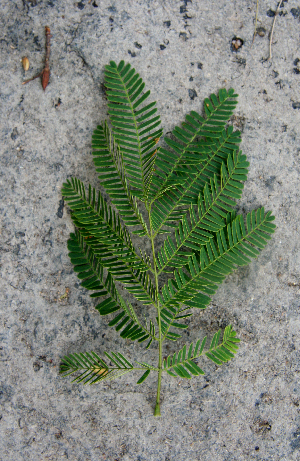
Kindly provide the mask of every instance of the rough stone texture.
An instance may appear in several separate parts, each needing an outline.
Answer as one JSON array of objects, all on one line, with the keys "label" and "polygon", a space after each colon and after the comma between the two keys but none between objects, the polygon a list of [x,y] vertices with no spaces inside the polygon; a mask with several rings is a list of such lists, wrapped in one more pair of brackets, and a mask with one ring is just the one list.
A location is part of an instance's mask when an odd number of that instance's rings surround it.
[{"label": "rough stone texture", "polygon": [[[1,115],[1,321],[0,460],[60,460],[187,461],[300,460],[299,309],[300,282],[299,251],[300,96],[299,89],[299,1],[284,1],[274,31],[273,58],[268,62],[268,38],[277,5],[276,1],[259,2],[259,34],[251,47],[256,1],[182,0],[101,0],[76,2],[69,0],[1,0],[0,81]],[[94,302],[79,285],[68,258],[66,244],[72,224],[60,192],[63,181],[72,174],[97,186],[90,147],[92,130],[106,117],[106,102],[103,85],[103,69],[110,59],[126,59],[138,70],[157,101],[166,134],[182,121],[185,114],[191,110],[201,111],[203,98],[222,87],[233,87],[241,95],[233,124],[243,132],[243,149],[251,163],[249,176],[239,208],[243,213],[263,205],[274,212],[278,228],[272,241],[252,264],[228,277],[205,312],[195,314],[181,340],[168,346],[167,352],[178,350],[183,344],[206,334],[210,337],[219,328],[231,322],[242,340],[240,351],[235,360],[219,368],[203,360],[206,376],[188,381],[164,377],[162,388],[162,418],[152,417],[156,388],[156,375],[150,376],[142,387],[135,385],[139,375],[127,376],[111,384],[83,387],[58,376],[60,358],[67,353],[77,351],[123,350],[131,358],[156,362],[156,349],[145,350],[134,343],[123,343],[118,335],[94,309]],[[51,78],[45,94],[38,79],[22,87],[21,82],[39,71],[44,64],[44,25],[49,25],[52,33]],[[232,51],[232,38],[240,38],[244,43],[237,52]],[[30,68],[25,77],[21,62],[23,55],[29,58]],[[70,291],[68,298],[60,299],[67,287]]]}]

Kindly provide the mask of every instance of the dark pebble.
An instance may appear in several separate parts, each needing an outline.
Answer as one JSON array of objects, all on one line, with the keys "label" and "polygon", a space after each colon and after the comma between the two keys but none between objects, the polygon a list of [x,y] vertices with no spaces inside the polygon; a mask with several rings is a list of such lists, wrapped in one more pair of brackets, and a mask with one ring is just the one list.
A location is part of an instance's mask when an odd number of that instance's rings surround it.
[{"label": "dark pebble", "polygon": [[296,8],[292,8],[291,10],[291,13],[295,19],[299,18],[300,20],[300,7]]},{"label": "dark pebble", "polygon": [[56,214],[57,214],[58,218],[62,218],[63,216],[64,201],[63,199],[59,201],[59,205],[58,210]]},{"label": "dark pebble", "polygon": [[197,97],[197,94],[195,90],[193,89],[189,89],[188,92],[190,99],[192,100],[196,99],[194,98]]}]

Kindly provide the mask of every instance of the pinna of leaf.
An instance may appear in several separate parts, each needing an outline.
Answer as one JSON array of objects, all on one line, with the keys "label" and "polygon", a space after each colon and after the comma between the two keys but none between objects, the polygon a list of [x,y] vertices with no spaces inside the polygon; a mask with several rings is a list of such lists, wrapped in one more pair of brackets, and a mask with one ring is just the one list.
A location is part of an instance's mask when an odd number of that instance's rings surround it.
[{"label": "pinna of leaf", "polygon": [[[110,125],[106,122],[96,128],[92,137],[94,163],[102,186],[110,197],[111,205],[107,204],[102,195],[89,185],[87,190],[78,178],[70,178],[63,186],[62,192],[72,211],[72,219],[76,228],[68,242],[69,256],[83,287],[92,291],[91,297],[100,299],[96,307],[101,315],[110,315],[110,325],[124,338],[143,343],[149,348],[153,341],[158,341],[158,365],[153,366],[145,362],[131,362],[120,352],[105,352],[101,357],[94,352],[74,353],[64,357],[59,371],[65,375],[76,373],[74,381],[92,384],[139,370],[142,375],[136,383],[141,384],[152,371],[158,374],[157,396],[154,414],[160,416],[160,391],[162,374],[189,379],[204,373],[197,362],[204,356],[218,365],[228,362],[237,351],[239,340],[230,325],[226,327],[220,341],[220,331],[216,332],[208,347],[205,337],[181,349],[163,360],[163,343],[167,340],[176,341],[181,338],[180,331],[189,327],[184,321],[198,309],[204,310],[222,281],[239,266],[247,265],[265,246],[276,226],[272,223],[274,216],[260,208],[247,214],[245,218],[234,211],[235,203],[241,196],[249,164],[239,148],[241,133],[226,125],[237,103],[237,96],[233,89],[222,89],[204,100],[204,115],[192,110],[180,127],[175,127],[170,138],[166,137],[162,146],[157,145],[158,138],[162,137],[161,123],[155,102],[149,102],[150,91],[144,91],[145,84],[135,69],[121,61],[118,66],[113,60],[105,69],[105,77]],[[143,319],[140,311],[121,295],[118,286],[123,285],[129,293],[129,298],[135,298],[144,310],[154,306],[156,310],[156,318],[148,321]],[[131,235],[150,239],[152,255],[134,246]],[[167,234],[163,246],[157,251],[155,241],[160,234]],[[159,290],[159,278],[163,274],[168,280]]]}]

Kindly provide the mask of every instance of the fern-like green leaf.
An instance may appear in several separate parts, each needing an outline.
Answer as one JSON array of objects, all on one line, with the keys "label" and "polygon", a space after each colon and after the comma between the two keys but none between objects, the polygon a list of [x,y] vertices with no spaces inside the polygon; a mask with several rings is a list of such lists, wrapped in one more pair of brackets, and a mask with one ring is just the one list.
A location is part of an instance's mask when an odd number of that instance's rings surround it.
[{"label": "fern-like green leaf", "polygon": [[98,356],[95,352],[87,353],[79,353],[69,354],[69,356],[65,356],[62,361],[60,367],[60,372],[64,377],[79,372],[80,374],[75,377],[72,382],[83,382],[83,384],[94,384],[106,380],[113,380],[135,369],[133,365],[120,353],[105,353],[106,357],[111,363],[111,365],[107,365],[106,361]]},{"label": "fern-like green leaf", "polygon": [[[163,146],[156,146],[163,133],[155,102],[147,102],[150,95],[138,73],[128,64],[111,62],[105,69],[105,85],[107,89],[108,109],[111,128],[105,122],[94,131],[92,142],[94,162],[101,185],[110,197],[111,205],[90,185],[87,193],[82,182],[75,178],[69,179],[63,186],[62,193],[72,210],[71,217],[76,228],[68,243],[70,258],[82,286],[89,290],[92,298],[99,298],[96,308],[101,315],[112,315],[109,324],[124,338],[150,345],[158,340],[158,367],[136,360],[135,366],[121,353],[105,353],[105,360],[94,353],[74,354],[64,357],[60,372],[65,375],[75,374],[75,382],[94,383],[115,378],[134,370],[140,373],[137,384],[142,384],[153,371],[158,373],[158,388],[154,416],[160,415],[160,393],[162,372],[185,379],[204,374],[197,361],[203,355],[218,365],[228,362],[237,352],[239,341],[231,326],[226,327],[221,342],[219,330],[213,337],[208,350],[204,350],[206,337],[163,359],[162,353],[164,340],[177,341],[188,324],[194,308],[204,310],[226,276],[239,266],[249,264],[265,246],[275,229],[274,217],[262,208],[247,214],[245,219],[235,212],[236,202],[241,196],[248,171],[248,161],[239,149],[240,133],[226,126],[238,100],[234,90],[222,90],[204,100],[204,116],[192,110],[181,127],[174,128],[171,138],[166,138]],[[138,305],[128,302],[121,296],[119,285],[140,303],[145,312],[152,305],[156,311],[156,322],[149,319],[150,313],[146,312],[141,323]],[[126,226],[142,240],[136,250]],[[169,234],[158,251],[156,247],[157,237],[165,233]],[[164,285],[159,279],[162,274],[164,278]]]},{"label": "fern-like green leaf", "polygon": [[209,351],[205,352],[205,355],[217,365],[221,365],[227,362],[233,358],[238,349],[237,343],[241,342],[236,336],[236,332],[232,330],[232,326],[227,326],[224,331],[222,343],[219,346],[220,330],[215,334],[211,342],[210,346]]},{"label": "fern-like green leaf", "polygon": [[121,337],[128,338],[134,341],[142,342],[148,339],[152,340],[155,335],[155,330],[152,328],[150,332],[141,324],[136,315],[131,304],[127,304],[118,291],[115,284],[113,275],[109,270],[106,276],[104,270],[105,266],[89,244],[88,246],[85,239],[78,230],[75,234],[71,234],[70,239],[68,242],[69,256],[71,261],[74,266],[74,270],[81,281],[81,285],[88,290],[93,290],[92,298],[104,297],[106,298],[95,307],[101,315],[115,314],[115,316],[109,325],[114,326],[116,330],[120,332]]},{"label": "fern-like green leaf", "polygon": [[100,174],[99,178],[103,187],[104,187],[118,211],[122,219],[127,226],[138,226],[140,229],[133,231],[140,236],[148,235],[148,231],[147,226],[138,208],[136,201],[131,192],[125,175],[123,155],[119,148],[116,144],[106,121],[103,126],[98,126],[92,137],[92,144],[94,159],[96,170]]},{"label": "fern-like green leaf", "polygon": [[213,295],[226,276],[234,270],[236,266],[247,265],[250,261],[249,257],[258,257],[259,249],[263,249],[276,227],[272,222],[274,218],[270,212],[264,213],[264,208],[260,208],[256,212],[252,212],[247,215],[247,230],[240,215],[226,227],[218,232],[215,240],[211,239],[206,245],[202,246],[199,252],[190,257],[186,266],[175,271],[175,279],[169,281],[164,286],[160,297],[164,322],[164,335],[166,336],[172,326],[179,327],[175,318],[184,311],[182,304],[192,307],[204,308],[209,303],[210,295]]},{"label": "fern-like green leaf", "polygon": [[76,178],[72,178],[63,185],[62,193],[73,212],[72,216],[73,220],[78,227],[83,227],[100,242],[110,248],[111,252],[122,261],[131,265],[135,269],[143,272],[151,269],[149,262],[138,256],[133,246],[129,232],[121,226],[120,220],[118,216],[114,211],[105,201],[100,193],[96,194],[96,190],[89,185],[89,191],[87,196],[83,183]]},{"label": "fern-like green leaf", "polygon": [[158,369],[147,364],[143,364],[139,367],[134,366],[123,354],[111,352],[109,353],[105,352],[105,359],[100,357],[93,351],[91,352],[70,354],[64,357],[60,365],[60,373],[65,377],[76,373],[77,375],[72,382],[81,382],[84,384],[94,384],[106,380],[113,380],[129,372],[136,370],[146,370],[136,384],[142,384],[149,375],[151,371],[158,371]]},{"label": "fern-like green leaf", "polygon": [[156,143],[162,134],[160,118],[156,113],[155,102],[144,104],[150,95],[150,91],[143,92],[145,85],[137,72],[132,68],[130,64],[125,64],[122,60],[117,67],[115,62],[111,61],[109,65],[105,67],[105,85],[107,89],[108,107],[108,111],[113,130],[115,140],[119,144],[124,160],[124,165],[128,180],[132,188],[132,194],[141,198],[147,199],[149,189],[153,173],[156,151]]},{"label": "fern-like green leaf", "polygon": [[[174,227],[174,221],[182,218],[187,208],[192,204],[197,204],[199,192],[203,190],[206,184],[216,176],[219,177],[221,164],[227,162],[229,158],[235,157],[240,141],[239,132],[233,132],[232,126],[225,131],[221,132],[219,139],[210,142],[202,143],[205,148],[207,153],[206,158],[198,165],[193,166],[193,170],[182,171],[176,173],[176,185],[167,189],[153,204],[152,212],[151,216],[152,224],[155,234],[162,232],[162,226]],[[241,174],[238,180],[245,180],[246,176]]]},{"label": "fern-like green leaf", "polygon": [[115,281],[122,282],[127,290],[135,296],[141,302],[146,305],[153,304],[156,298],[156,293],[148,273],[134,270],[131,264],[127,262],[123,263],[110,251],[110,247],[101,244],[98,239],[93,236],[86,229],[78,227],[78,231],[86,240],[86,244],[92,249],[95,256],[97,256],[99,263],[105,268]]},{"label": "fern-like green leaf", "polygon": [[94,255],[101,255],[101,263],[117,281],[124,283],[128,291],[144,304],[154,304],[156,297],[156,293],[149,275],[145,272],[150,269],[150,262],[137,255],[133,246],[129,233],[123,229],[115,212],[108,206],[99,193],[97,203],[95,199],[96,195],[96,191],[90,187],[88,196],[87,198],[83,184],[78,179],[73,179],[64,185],[62,192],[73,210],[73,220],[76,226],[80,228],[80,232],[86,239],[86,244],[93,248]]},{"label": "fern-like green leaf", "polygon": [[[205,336],[202,341],[199,339],[194,347],[192,342],[187,350],[186,344],[178,353],[176,353],[172,356],[168,356],[163,362],[163,370],[167,372],[170,376],[190,379],[193,376],[205,375],[204,371],[194,362],[194,360],[200,358],[204,351],[205,344],[207,339]],[[236,332],[232,330],[232,326],[230,325],[225,328],[222,342],[219,346],[219,340],[221,331],[219,330],[213,337],[209,350],[204,353],[211,360],[218,365],[221,365],[227,362],[233,358],[238,349],[237,343],[241,342],[236,336]]]},{"label": "fern-like green leaf", "polygon": [[210,144],[222,137],[223,130],[233,111],[237,103],[237,96],[231,88],[228,92],[223,88],[218,95],[212,94],[210,98],[205,99],[204,104],[205,119],[194,111],[186,116],[186,121],[181,128],[176,126],[173,132],[174,140],[168,138],[164,139],[172,151],[161,148],[156,163],[156,168],[151,191],[152,196],[157,197],[161,195],[163,191],[168,189],[172,184],[177,185],[185,181],[194,172],[194,167],[205,160]]},{"label": "fern-like green leaf", "polygon": [[247,175],[249,163],[246,161],[246,157],[239,152],[234,152],[233,155],[229,154],[227,161],[227,166],[222,162],[221,169],[220,180],[218,180],[216,174],[210,182],[205,184],[203,191],[198,196],[197,211],[192,203],[188,212],[184,215],[175,232],[175,236],[176,246],[168,236],[163,247],[158,254],[158,263],[159,273],[164,271],[167,266],[172,266],[178,268],[182,267],[188,263],[188,257],[192,255],[194,251],[199,251],[199,247],[208,243],[213,238],[216,233],[226,225],[227,212],[230,211],[235,204],[234,200],[239,199],[242,193],[243,185],[239,178],[244,179]]}]

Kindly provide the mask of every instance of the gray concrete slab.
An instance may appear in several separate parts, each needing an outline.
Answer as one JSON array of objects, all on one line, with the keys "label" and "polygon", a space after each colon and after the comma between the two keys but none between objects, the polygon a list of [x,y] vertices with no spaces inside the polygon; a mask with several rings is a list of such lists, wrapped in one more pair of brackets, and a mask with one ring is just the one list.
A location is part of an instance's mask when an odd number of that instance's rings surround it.
[{"label": "gray concrete slab", "polygon": [[[300,460],[299,310],[300,286],[299,232],[300,114],[299,70],[300,4],[297,0],[284,1],[274,31],[273,58],[268,62],[268,36],[278,2],[268,0],[259,4],[258,25],[264,29],[252,44],[256,1],[176,0],[118,1],[0,0],[1,196],[1,315],[0,460],[57,460],[188,461]],[[203,98],[222,87],[234,87],[240,96],[233,124],[243,131],[242,147],[250,162],[249,176],[238,210],[245,212],[263,205],[275,214],[278,228],[271,243],[250,266],[237,271],[226,280],[204,313],[196,313],[181,340],[165,349],[170,353],[205,334],[211,336],[219,328],[232,323],[242,341],[236,360],[220,368],[203,361],[206,376],[187,381],[165,377],[162,384],[162,418],[152,417],[156,390],[156,375],[150,375],[143,388],[136,385],[137,376],[127,376],[110,384],[87,387],[64,380],[58,374],[60,359],[65,353],[90,350],[100,353],[108,349],[123,350],[129,358],[156,362],[156,348],[146,351],[134,343],[123,343],[118,335],[94,309],[94,302],[79,285],[68,258],[66,242],[73,228],[68,209],[63,205],[60,189],[65,178],[75,174],[86,183],[98,184],[91,153],[91,135],[97,124],[105,119],[107,110],[103,84],[103,68],[111,59],[128,61],[139,71],[157,102],[166,134],[191,110],[201,111]],[[22,87],[21,82],[41,70],[44,58],[44,28],[48,24],[52,33],[50,84],[44,93],[38,79]],[[233,37],[240,37],[244,43],[236,53],[230,49]],[[25,76],[21,63],[22,56],[29,57],[30,67]],[[60,299],[67,287],[70,291],[68,298]]]}]

